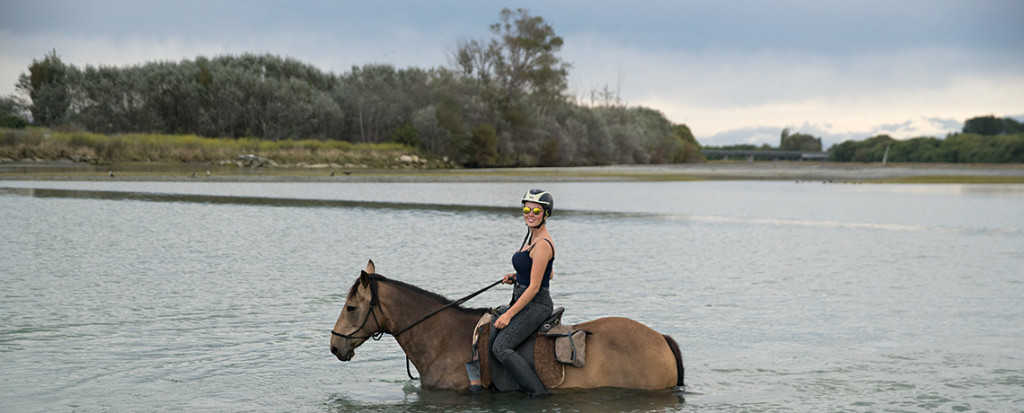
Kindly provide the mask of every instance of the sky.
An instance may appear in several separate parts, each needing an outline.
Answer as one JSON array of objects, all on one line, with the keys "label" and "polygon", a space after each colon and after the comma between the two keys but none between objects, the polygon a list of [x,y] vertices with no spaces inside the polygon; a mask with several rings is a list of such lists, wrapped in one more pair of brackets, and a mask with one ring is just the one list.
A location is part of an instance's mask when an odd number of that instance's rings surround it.
[{"label": "sky", "polygon": [[898,139],[926,136],[941,137],[960,130],[965,119],[987,115],[1024,118],[1024,1],[1014,0],[717,1],[657,0],[526,1],[506,2],[479,0],[309,1],[223,0],[141,1],[101,0],[0,0],[0,95],[14,94],[18,76],[35,60],[54,50],[63,61],[79,66],[127,66],[156,60],[171,61],[231,54],[266,53],[293,58],[339,75],[364,64],[391,64],[398,68],[450,66],[447,55],[459,40],[490,38],[489,25],[498,21],[501,8],[524,9],[544,19],[565,42],[558,56],[571,64],[568,93],[587,104],[593,91],[608,89],[617,92],[625,104],[659,109],[671,122],[687,124],[702,145],[756,144],[778,145],[782,129],[821,137],[826,148],[845,139],[861,140],[883,133]]}]

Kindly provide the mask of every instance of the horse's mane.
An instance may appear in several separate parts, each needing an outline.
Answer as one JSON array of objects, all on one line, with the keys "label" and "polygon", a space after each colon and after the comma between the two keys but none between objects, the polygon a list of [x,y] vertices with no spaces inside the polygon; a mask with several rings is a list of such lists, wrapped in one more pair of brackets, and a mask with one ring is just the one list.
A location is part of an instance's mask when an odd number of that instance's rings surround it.
[{"label": "horse's mane", "polygon": [[[453,301],[437,293],[425,290],[417,286],[400,281],[391,279],[377,273],[369,274],[367,275],[371,282],[383,283],[407,290],[415,294],[437,302],[441,305],[446,305],[452,303]],[[451,308],[464,312],[483,313],[490,310],[487,308],[469,308],[458,305]],[[350,289],[348,295],[349,299],[356,294],[359,283],[358,278]]]}]

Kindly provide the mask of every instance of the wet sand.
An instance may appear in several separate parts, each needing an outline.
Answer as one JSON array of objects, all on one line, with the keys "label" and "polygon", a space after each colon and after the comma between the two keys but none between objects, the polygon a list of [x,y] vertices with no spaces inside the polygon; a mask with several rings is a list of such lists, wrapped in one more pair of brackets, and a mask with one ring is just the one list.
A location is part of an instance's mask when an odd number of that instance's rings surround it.
[{"label": "wet sand", "polygon": [[675,181],[698,180],[785,180],[794,181],[908,183],[1024,183],[1024,164],[867,164],[816,162],[712,162],[697,164],[653,165],[627,165],[582,167],[463,169],[390,169],[290,168],[273,167],[257,168],[224,167],[204,164],[178,164],[142,163],[93,166],[63,162],[15,162],[0,165],[0,180],[100,180],[179,181],[197,180],[271,182],[275,181],[374,182],[477,182],[522,181],[560,182],[573,181]]}]

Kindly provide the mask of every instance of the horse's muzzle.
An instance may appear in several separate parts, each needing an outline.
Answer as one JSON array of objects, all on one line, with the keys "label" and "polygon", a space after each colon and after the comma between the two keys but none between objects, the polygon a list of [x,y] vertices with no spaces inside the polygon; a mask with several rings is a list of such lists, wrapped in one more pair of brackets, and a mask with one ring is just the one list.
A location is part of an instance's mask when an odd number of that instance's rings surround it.
[{"label": "horse's muzzle", "polygon": [[347,352],[340,353],[338,347],[331,345],[331,351],[339,360],[343,362],[351,360],[354,355],[354,349],[350,348]]}]

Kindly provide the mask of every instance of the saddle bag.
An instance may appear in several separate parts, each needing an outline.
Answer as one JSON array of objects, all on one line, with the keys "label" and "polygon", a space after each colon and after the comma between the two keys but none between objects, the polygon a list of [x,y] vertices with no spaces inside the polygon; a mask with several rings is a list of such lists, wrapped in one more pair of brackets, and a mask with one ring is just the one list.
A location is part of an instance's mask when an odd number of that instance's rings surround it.
[{"label": "saddle bag", "polygon": [[539,334],[550,337],[555,339],[555,359],[559,362],[572,365],[575,367],[583,367],[585,363],[585,348],[586,336],[593,333],[585,330],[577,330],[570,326],[559,324]]}]

